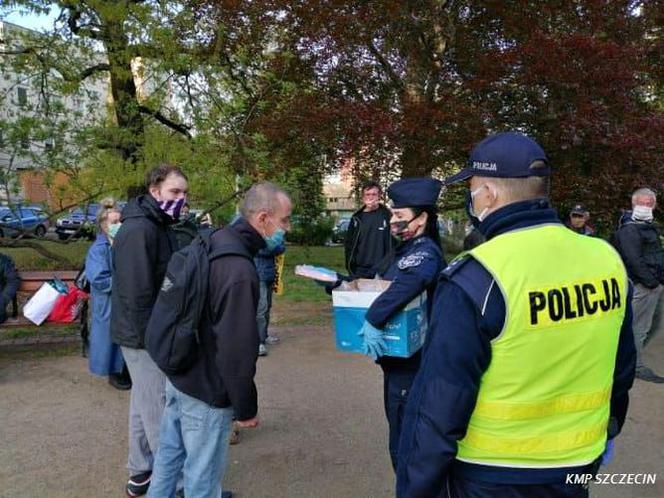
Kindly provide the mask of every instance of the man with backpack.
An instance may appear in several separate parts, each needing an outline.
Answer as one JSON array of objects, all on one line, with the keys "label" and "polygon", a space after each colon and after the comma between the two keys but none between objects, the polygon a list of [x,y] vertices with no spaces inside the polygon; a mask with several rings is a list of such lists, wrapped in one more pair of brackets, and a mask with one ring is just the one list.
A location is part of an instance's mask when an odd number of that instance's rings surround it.
[{"label": "man with backpack", "polygon": [[144,495],[149,487],[155,454],[159,445],[159,430],[164,404],[164,393],[165,377],[145,350],[145,331],[172,253],[178,248],[170,228],[179,218],[180,210],[186,199],[188,188],[187,178],[179,168],[169,165],[161,165],[147,173],[146,181],[148,192],[131,200],[123,210],[121,218],[122,224],[114,240],[112,251],[113,274],[111,296],[111,340],[120,346],[133,383],[130,396],[129,419],[129,452],[127,465],[130,475],[126,488],[127,496],[134,497]]},{"label": "man with backpack", "polygon": [[[217,496],[221,493],[220,485],[226,465],[229,438],[234,414],[241,428],[257,427],[257,393],[254,381],[259,340],[256,316],[259,294],[259,280],[252,258],[263,248],[273,249],[282,243],[286,232],[290,230],[291,201],[285,192],[270,183],[262,183],[253,186],[246,194],[241,206],[241,217],[234,223],[209,236],[209,266],[201,295],[195,293],[201,270],[200,250],[205,244],[203,237],[195,239],[191,246],[175,255],[164,280],[148,329],[148,349],[155,360],[167,373],[166,404],[161,425],[160,446],[156,458],[148,497],[157,498],[173,496],[181,469],[184,473],[184,495],[188,497]],[[184,310],[168,313],[169,299],[181,301]],[[183,260],[177,267],[190,266],[190,280],[176,269],[175,258]],[[205,304],[191,313],[189,308],[200,302]],[[199,324],[191,321],[198,313],[200,318]],[[171,345],[165,345],[164,337],[172,339]]]}]

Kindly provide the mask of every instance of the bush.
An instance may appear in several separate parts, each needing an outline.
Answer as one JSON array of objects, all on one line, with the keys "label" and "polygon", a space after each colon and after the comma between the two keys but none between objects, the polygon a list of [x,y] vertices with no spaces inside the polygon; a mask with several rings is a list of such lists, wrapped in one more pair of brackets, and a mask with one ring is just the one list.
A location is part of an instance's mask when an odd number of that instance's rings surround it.
[{"label": "bush", "polygon": [[309,246],[320,245],[325,245],[331,239],[334,222],[331,218],[326,218],[320,217],[312,220],[298,219],[294,219],[292,223],[292,231],[288,233],[287,238],[288,242],[299,245]]}]

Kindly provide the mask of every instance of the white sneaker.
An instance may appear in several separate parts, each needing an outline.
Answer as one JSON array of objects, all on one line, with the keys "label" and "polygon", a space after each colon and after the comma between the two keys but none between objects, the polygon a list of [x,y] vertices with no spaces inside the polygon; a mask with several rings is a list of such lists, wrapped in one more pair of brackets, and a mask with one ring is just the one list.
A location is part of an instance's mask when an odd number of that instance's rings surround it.
[{"label": "white sneaker", "polygon": [[273,345],[278,343],[280,342],[280,338],[276,336],[273,336],[269,335],[266,339],[265,343],[269,345]]},{"label": "white sneaker", "polygon": [[266,346],[265,344],[261,344],[259,345],[258,356],[266,356],[268,355],[268,351]]}]

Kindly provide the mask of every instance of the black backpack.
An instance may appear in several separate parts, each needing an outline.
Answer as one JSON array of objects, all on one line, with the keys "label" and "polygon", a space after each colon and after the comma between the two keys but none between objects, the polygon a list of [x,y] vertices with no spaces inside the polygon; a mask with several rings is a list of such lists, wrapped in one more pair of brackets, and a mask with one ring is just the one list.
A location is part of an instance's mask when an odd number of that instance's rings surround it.
[{"label": "black backpack", "polygon": [[212,233],[206,233],[198,236],[187,246],[173,254],[168,264],[165,276],[146,329],[145,338],[146,349],[159,368],[166,374],[178,374],[186,372],[197,358],[200,341],[199,327],[207,301],[209,268],[211,261],[223,256],[234,255],[245,257],[253,261],[252,256],[241,243],[224,244],[212,251],[210,241]]}]

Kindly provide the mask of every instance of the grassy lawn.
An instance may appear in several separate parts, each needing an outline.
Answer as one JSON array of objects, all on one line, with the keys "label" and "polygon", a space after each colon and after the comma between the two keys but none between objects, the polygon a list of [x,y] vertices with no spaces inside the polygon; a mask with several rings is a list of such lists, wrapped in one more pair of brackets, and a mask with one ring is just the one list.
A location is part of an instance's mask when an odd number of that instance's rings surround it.
[{"label": "grassy lawn", "polygon": [[[285,269],[284,276],[285,294],[278,299],[295,302],[310,301],[320,302],[329,300],[323,289],[308,279],[295,276],[294,267],[299,264],[309,264],[328,267],[343,272],[344,262],[343,250],[342,246],[334,247],[316,247],[288,246],[285,258]],[[1,250],[12,257],[18,269],[23,271],[34,270],[52,270],[79,269],[82,265],[91,242],[80,240],[69,244],[50,243],[46,241],[37,242],[49,250],[67,258],[72,264],[67,268],[61,268],[58,262],[51,260],[29,248],[2,248]]]},{"label": "grassy lawn", "polygon": [[[294,267],[299,264],[309,264],[328,267],[343,273],[344,262],[343,247],[314,247],[288,246],[285,257],[284,278],[284,295],[275,296],[272,323],[278,326],[290,326],[323,325],[328,324],[331,316],[331,299],[322,288],[309,279],[294,275]],[[82,265],[91,242],[80,240],[66,245],[42,241],[38,242],[48,249],[67,258],[73,264],[68,268],[61,268],[58,263],[43,256],[31,248],[1,249],[13,258],[19,270],[43,270],[78,269]],[[67,327],[42,327],[10,328],[3,329],[0,338],[8,340],[26,338],[44,335],[71,335],[77,333],[77,326]]]},{"label": "grassy lawn", "polygon": [[0,252],[7,254],[12,257],[18,269],[23,271],[34,270],[68,270],[77,269],[81,267],[85,259],[86,254],[91,242],[84,240],[79,240],[65,244],[47,241],[36,241],[32,240],[46,249],[69,260],[71,264],[64,267],[57,261],[47,258],[31,248],[10,248],[4,247],[0,248]]}]

